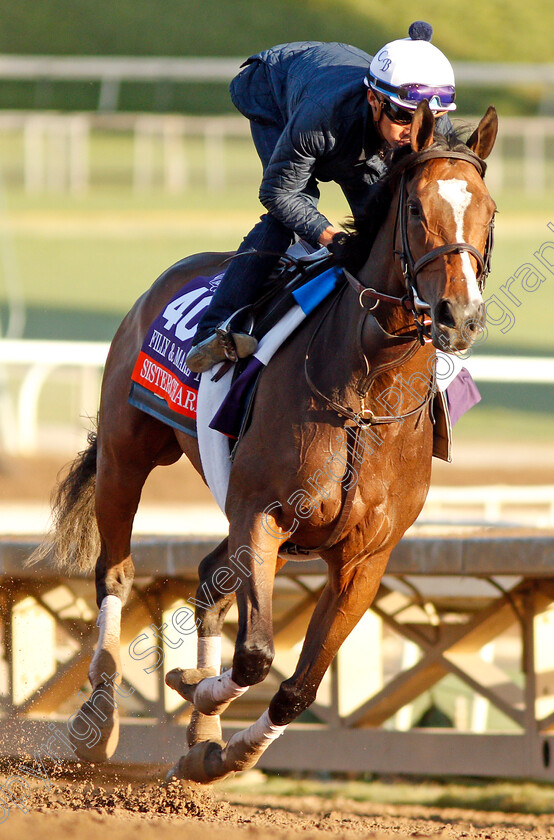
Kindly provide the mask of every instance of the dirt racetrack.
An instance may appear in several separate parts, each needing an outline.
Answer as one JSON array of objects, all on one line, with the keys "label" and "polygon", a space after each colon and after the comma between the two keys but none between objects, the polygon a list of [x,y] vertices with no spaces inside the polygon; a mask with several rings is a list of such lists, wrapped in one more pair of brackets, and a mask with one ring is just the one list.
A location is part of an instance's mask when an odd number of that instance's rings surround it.
[{"label": "dirt racetrack", "polygon": [[106,836],[115,840],[126,840],[130,835],[141,840],[206,840],[207,832],[213,840],[307,838],[355,838],[360,837],[405,839],[416,837],[459,838],[480,838],[492,840],[530,840],[554,836],[554,820],[551,815],[532,815],[418,806],[382,805],[337,798],[327,800],[314,796],[267,796],[250,793],[245,784],[244,793],[229,793],[222,789],[188,786],[175,781],[166,787],[159,782],[120,782],[110,784],[90,777],[86,780],[57,779],[48,791],[42,782],[33,782],[31,794],[24,806],[28,813],[13,809],[0,828],[2,840],[27,840],[31,838],[94,840]]}]

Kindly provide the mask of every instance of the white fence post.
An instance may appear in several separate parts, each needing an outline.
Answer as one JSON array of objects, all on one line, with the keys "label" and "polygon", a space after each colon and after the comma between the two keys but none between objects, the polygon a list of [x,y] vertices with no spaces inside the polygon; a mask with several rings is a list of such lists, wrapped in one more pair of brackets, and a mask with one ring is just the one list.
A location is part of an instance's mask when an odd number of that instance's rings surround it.
[{"label": "white fence post", "polygon": [[99,396],[100,374],[104,366],[109,347],[109,343],[18,340],[2,339],[0,343],[0,370],[7,384],[9,368],[26,368],[16,401],[17,411],[13,412],[7,399],[9,395],[6,388],[5,399],[0,403],[2,428],[5,449],[12,454],[32,455],[38,450],[39,406],[42,390],[50,374],[58,368],[76,368],[82,370],[77,414],[95,414]]},{"label": "white fence post", "polygon": [[184,120],[176,118],[167,118],[163,124],[164,177],[165,188],[169,193],[176,194],[184,191],[188,185],[188,169],[184,141]]},{"label": "white fence post", "polygon": [[545,190],[545,133],[539,121],[529,123],[524,132],[524,171],[525,189],[527,193],[535,194]]},{"label": "white fence post", "polygon": [[29,371],[25,377],[19,393],[18,408],[18,441],[17,448],[20,455],[33,455],[38,449],[38,408],[41,391],[46,380],[54,368],[52,364],[35,364]]},{"label": "white fence post", "polygon": [[[249,137],[247,121],[241,117],[182,117],[175,115],[154,115],[91,114],[72,116],[20,113],[0,114],[0,131],[22,130],[24,134],[24,173],[25,187],[28,192],[37,192],[48,188],[78,191],[85,188],[91,177],[88,156],[89,136],[98,127],[115,133],[134,131],[133,187],[137,190],[151,190],[155,184],[156,153],[162,157],[162,185],[168,192],[177,193],[187,188],[190,177],[184,138],[195,136],[204,139],[204,177],[207,190],[218,191],[227,187],[226,137]],[[492,192],[502,190],[508,173],[506,168],[507,138],[520,138],[523,142],[521,157],[516,165],[526,191],[533,194],[545,192],[551,185],[553,161],[550,141],[554,138],[554,117],[532,118],[503,118],[497,143],[489,162],[488,181]],[[252,169],[252,180],[257,179],[257,162]],[[257,159],[251,145],[252,161]]]},{"label": "white fence post", "polygon": [[69,144],[69,185],[72,193],[77,194],[87,191],[89,184],[89,121],[86,115],[77,115],[68,118]]},{"label": "white fence post", "polygon": [[53,116],[46,123],[48,142],[46,162],[47,163],[46,174],[46,180],[48,189],[53,192],[61,192],[65,190],[68,184],[67,171],[68,148],[67,127],[67,121],[64,117]]},{"label": "white fence post", "polygon": [[225,153],[224,142],[224,133],[225,129],[221,122],[214,120],[206,123],[205,134],[205,153],[206,183],[209,190],[214,191],[224,189],[226,182]]},{"label": "white fence post", "polygon": [[496,140],[494,149],[487,163],[486,181],[489,190],[493,195],[501,190],[504,184],[504,162],[502,154],[503,138],[500,133]]},{"label": "white fence post", "polygon": [[35,193],[46,190],[59,192],[68,189],[75,193],[84,191],[88,187],[89,175],[89,121],[86,115],[67,116],[63,115],[27,115],[23,124],[24,146],[24,181],[26,192]]},{"label": "white fence post", "polygon": [[0,365],[0,446],[2,450],[8,454],[17,454],[18,448],[18,426],[14,407],[14,403],[8,387],[8,378],[6,369]]},{"label": "white fence post", "polygon": [[136,121],[134,135],[133,174],[133,186],[136,191],[144,191],[152,188],[153,182],[154,154],[153,124],[150,117],[139,117]]},{"label": "white fence post", "polygon": [[42,116],[27,116],[23,126],[24,140],[24,180],[26,192],[33,193],[43,191],[45,182],[44,176],[45,166],[44,157],[45,153],[44,144],[44,122]]}]

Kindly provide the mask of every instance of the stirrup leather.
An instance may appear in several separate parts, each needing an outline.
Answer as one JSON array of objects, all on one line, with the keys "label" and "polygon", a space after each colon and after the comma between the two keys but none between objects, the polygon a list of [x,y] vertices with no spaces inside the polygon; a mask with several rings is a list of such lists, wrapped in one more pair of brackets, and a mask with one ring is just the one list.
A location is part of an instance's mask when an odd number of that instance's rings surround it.
[{"label": "stirrup leather", "polygon": [[245,307],[231,314],[226,320],[217,326],[215,331],[227,359],[233,363],[254,353],[258,343],[256,338],[250,332],[244,331],[239,332],[235,331],[231,332],[231,325],[235,317],[240,313],[247,311],[251,307]]},{"label": "stirrup leather", "polygon": [[236,347],[230,328],[230,324],[234,314],[234,312],[228,319],[217,326],[215,331],[221,343],[224,352],[227,359],[232,362],[236,362],[238,358]]}]

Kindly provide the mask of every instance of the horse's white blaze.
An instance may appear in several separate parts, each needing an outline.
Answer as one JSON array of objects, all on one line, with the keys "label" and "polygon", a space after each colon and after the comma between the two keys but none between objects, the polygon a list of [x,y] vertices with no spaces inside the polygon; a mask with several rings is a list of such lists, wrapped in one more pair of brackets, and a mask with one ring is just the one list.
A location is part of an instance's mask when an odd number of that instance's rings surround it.
[{"label": "horse's white blaze", "polygon": [[[472,194],[468,191],[466,182],[459,179],[437,180],[439,194],[452,208],[456,230],[456,242],[465,242],[464,233],[464,220],[466,211],[472,201]],[[464,251],[460,254],[463,268],[463,275],[467,285],[470,303],[481,303],[482,299],[475,274],[468,253]]]}]

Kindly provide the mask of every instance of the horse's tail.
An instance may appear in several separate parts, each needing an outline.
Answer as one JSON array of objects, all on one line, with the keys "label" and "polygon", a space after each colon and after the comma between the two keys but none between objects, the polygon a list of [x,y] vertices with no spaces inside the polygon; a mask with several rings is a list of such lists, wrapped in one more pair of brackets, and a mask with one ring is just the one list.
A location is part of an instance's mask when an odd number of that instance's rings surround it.
[{"label": "horse's tail", "polygon": [[66,476],[60,480],[53,493],[51,527],[49,532],[43,541],[28,559],[26,565],[30,565],[42,560],[47,560],[49,564],[70,573],[91,571],[94,567],[100,548],[100,539],[95,516],[95,494],[97,459],[97,434],[91,431],[88,436],[88,448],[79,453],[72,463]]}]

